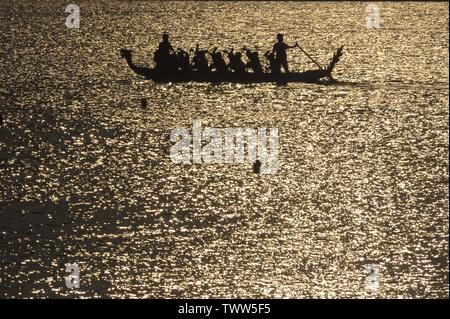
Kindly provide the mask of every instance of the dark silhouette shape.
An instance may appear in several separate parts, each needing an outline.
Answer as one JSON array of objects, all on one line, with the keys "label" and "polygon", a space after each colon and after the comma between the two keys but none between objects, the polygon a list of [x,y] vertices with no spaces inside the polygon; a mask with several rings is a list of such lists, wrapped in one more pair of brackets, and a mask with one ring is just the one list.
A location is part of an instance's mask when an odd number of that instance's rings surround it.
[{"label": "dark silhouette shape", "polygon": [[289,71],[287,59],[287,52],[286,54],[287,49],[296,47],[299,44],[295,43],[294,45],[290,46],[285,43],[284,42],[284,38],[283,34],[277,34],[277,40],[278,42],[274,44],[272,51],[275,55],[276,60],[278,61],[279,65],[283,67],[285,73],[289,73]]},{"label": "dark silhouette shape", "polygon": [[210,70],[212,71],[214,70],[220,74],[224,74],[228,72],[227,65],[220,51],[217,51],[218,47],[214,47],[214,48],[212,52],[208,52],[211,56],[212,60],[212,64],[210,66]]},{"label": "dark silhouette shape", "polygon": [[207,59],[206,58],[206,53],[207,51],[199,49],[199,45],[197,43],[194,53],[193,63],[192,65],[193,69],[200,73],[204,74],[209,72],[209,68]]},{"label": "dark silhouette shape", "polygon": [[280,74],[280,65],[275,56],[273,52],[267,51],[264,55],[268,62],[268,67],[265,69],[268,69],[269,72],[273,74]]},{"label": "dark silhouette shape", "polygon": [[261,74],[263,73],[263,69],[260,61],[258,52],[249,50],[250,49],[243,48],[244,51],[245,49],[246,55],[249,61],[245,64],[245,67],[248,68],[252,69],[255,74]]},{"label": "dark silhouette shape", "polygon": [[163,41],[159,43],[158,49],[154,52],[154,60],[157,69],[164,69],[170,71],[178,70],[178,62],[176,54],[169,40],[169,34],[165,32],[162,37]]},{"label": "dark silhouette shape", "polygon": [[180,48],[177,49],[177,54],[179,66],[182,72],[188,73],[192,71],[192,68],[190,62],[190,57],[188,52]]},{"label": "dark silhouette shape", "polygon": [[253,171],[254,173],[258,173],[258,174],[260,173],[262,164],[260,160],[256,160],[253,164]]},{"label": "dark silhouette shape", "polygon": [[242,60],[242,54],[239,52],[234,53],[234,48],[231,48],[228,54],[229,61],[228,66],[229,69],[235,73],[238,74],[242,75],[247,73],[245,70],[245,64]]},{"label": "dark silhouette shape", "polygon": [[[318,83],[325,79],[329,79],[334,81],[331,74],[335,66],[339,61],[342,55],[343,46],[334,53],[332,60],[325,69],[316,63],[320,70],[311,70],[304,72],[289,72],[281,73],[281,67],[280,62],[277,56],[276,50],[267,51],[265,55],[269,63],[269,68],[266,68],[266,73],[260,66],[258,53],[245,49],[249,60],[246,65],[242,60],[242,56],[240,52],[235,53],[233,49],[229,51],[222,51],[228,54],[229,62],[227,66],[221,52],[216,48],[210,53],[204,50],[200,50],[198,44],[195,51],[192,48],[190,51],[195,52],[191,65],[189,53],[179,48],[176,54],[173,54],[173,49],[168,39],[168,35],[165,34],[161,43],[155,56],[158,61],[156,67],[143,67],[135,64],[132,59],[133,51],[125,49],[120,50],[121,57],[126,60],[131,70],[137,74],[145,77],[159,83],[168,82],[202,82],[217,83],[221,82],[242,83],[257,83],[268,82],[277,83],[300,82]],[[213,62],[209,67],[206,57],[206,52],[211,55]],[[159,60],[160,55],[165,55],[168,60],[161,64]],[[246,72],[245,67],[253,69],[253,72]],[[280,43],[282,43],[282,37],[279,37]],[[227,70],[229,66],[231,71]],[[278,57],[282,55],[278,53]]]},{"label": "dark silhouette shape", "polygon": [[147,100],[144,98],[142,98],[141,101],[141,108],[145,109],[147,106]]},{"label": "dark silhouette shape", "polygon": [[327,77],[333,82],[336,82],[336,80],[332,77],[331,73],[332,72],[328,70],[333,70],[335,66],[340,60],[341,56],[342,58],[343,53],[342,53],[344,46],[342,46],[337,49],[337,50],[333,55],[333,57],[331,61],[327,66],[325,70],[322,69],[323,71],[327,73]]},{"label": "dark silhouette shape", "polygon": [[4,114],[0,113],[0,126],[3,126],[3,115]]},{"label": "dark silhouette shape", "polygon": [[223,51],[227,54],[228,61],[229,61],[227,65],[227,70],[230,66],[231,60],[232,62],[235,58],[234,48],[229,49],[231,50],[225,51],[227,50]]},{"label": "dark silhouette shape", "polygon": [[133,51],[125,49],[121,49],[120,51],[121,57],[125,59],[127,63],[131,70],[137,74],[145,77],[150,78],[156,74],[155,69],[142,67],[138,66],[132,62],[132,53]]}]

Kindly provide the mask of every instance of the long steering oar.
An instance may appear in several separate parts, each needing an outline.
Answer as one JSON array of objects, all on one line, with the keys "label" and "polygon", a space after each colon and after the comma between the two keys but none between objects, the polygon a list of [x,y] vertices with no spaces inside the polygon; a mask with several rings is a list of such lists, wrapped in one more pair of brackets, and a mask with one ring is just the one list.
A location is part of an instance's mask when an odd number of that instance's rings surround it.
[{"label": "long steering oar", "polygon": [[[296,45],[310,60],[318,67],[319,67],[320,70],[326,73],[327,73],[311,56],[298,45],[298,43],[296,43]],[[327,76],[331,79],[329,80],[336,81],[332,78],[331,74],[328,73]]]}]

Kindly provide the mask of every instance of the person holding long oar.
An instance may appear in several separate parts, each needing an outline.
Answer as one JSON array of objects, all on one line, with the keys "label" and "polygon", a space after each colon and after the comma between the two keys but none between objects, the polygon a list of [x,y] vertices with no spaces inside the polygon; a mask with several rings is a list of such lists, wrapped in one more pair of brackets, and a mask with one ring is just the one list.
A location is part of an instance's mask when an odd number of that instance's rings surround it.
[{"label": "person holding long oar", "polygon": [[[296,47],[300,49],[321,71],[326,72],[320,65],[317,61],[316,61],[305,51],[299,46],[298,42],[291,46],[287,45],[283,40],[283,35],[278,33],[277,37],[278,41],[273,47],[273,49],[272,53],[275,53],[275,59],[277,63],[276,68],[277,66],[277,72],[279,72],[279,69],[281,65],[287,74],[289,71],[287,61],[287,56],[286,51],[287,49]],[[329,80],[335,81],[329,73],[327,71],[327,76],[331,79]],[[271,71],[274,72],[274,70]]]},{"label": "person holding long oar", "polygon": [[290,46],[283,42],[283,34],[277,34],[277,38],[278,42],[274,44],[272,52],[273,53],[275,54],[275,58],[278,64],[278,68],[277,72],[271,71],[277,74],[281,65],[282,66],[285,72],[289,74],[289,70],[287,60],[287,55],[286,51],[287,49],[296,47],[299,44],[295,43],[294,45]]}]

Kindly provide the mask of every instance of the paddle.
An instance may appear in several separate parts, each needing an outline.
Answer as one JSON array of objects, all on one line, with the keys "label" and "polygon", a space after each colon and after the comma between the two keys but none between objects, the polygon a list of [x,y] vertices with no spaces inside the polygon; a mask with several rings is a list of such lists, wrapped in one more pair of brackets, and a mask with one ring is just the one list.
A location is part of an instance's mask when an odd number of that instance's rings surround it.
[{"label": "paddle", "polygon": [[[318,66],[321,71],[326,72],[310,55],[299,46],[297,42],[296,41],[296,45],[312,62],[317,66]],[[329,80],[336,81],[332,78],[331,74],[327,74],[327,76],[331,79]]]}]

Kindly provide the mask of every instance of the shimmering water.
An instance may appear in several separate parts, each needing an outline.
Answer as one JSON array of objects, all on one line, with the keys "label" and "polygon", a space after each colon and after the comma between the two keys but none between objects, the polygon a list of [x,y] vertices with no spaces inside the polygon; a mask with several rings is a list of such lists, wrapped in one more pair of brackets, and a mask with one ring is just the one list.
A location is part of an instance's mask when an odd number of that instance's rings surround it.
[{"label": "shimmering water", "polygon": [[[366,3],[289,3],[213,2],[75,1],[81,8],[80,29],[69,29],[64,26],[66,1],[32,0],[0,2],[0,105],[4,123],[0,128],[0,297],[278,297],[293,298],[348,297],[417,298],[448,297],[449,278],[448,239],[448,75],[448,3],[380,3],[381,29],[366,29]],[[169,29],[174,46],[188,48],[198,43],[205,47],[252,47],[264,52],[271,47],[275,34],[281,31],[289,44],[295,41],[324,65],[338,46],[345,44],[345,52],[333,75],[342,83],[334,85],[290,84],[282,87],[271,84],[245,85],[173,84],[155,85],[134,75],[119,56],[120,48],[134,49],[136,62],[147,66],[162,32]],[[205,127],[276,127],[279,131],[279,169],[275,175],[255,175],[249,165],[174,165],[169,159],[171,129],[191,126],[194,119],[200,119]],[[64,287],[64,263],[78,263],[81,269],[81,288],[73,291]],[[364,285],[368,263],[379,266],[379,290],[369,292]],[[292,70],[315,68],[301,52],[292,49],[289,55]],[[140,98],[149,100],[148,109],[140,109]]]}]

